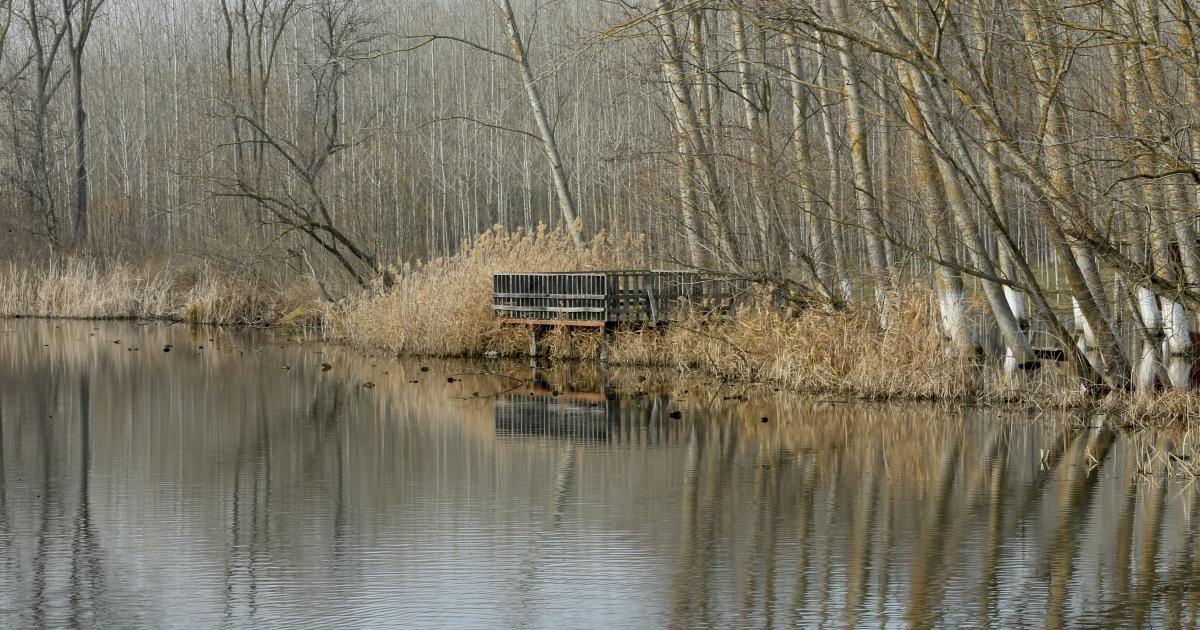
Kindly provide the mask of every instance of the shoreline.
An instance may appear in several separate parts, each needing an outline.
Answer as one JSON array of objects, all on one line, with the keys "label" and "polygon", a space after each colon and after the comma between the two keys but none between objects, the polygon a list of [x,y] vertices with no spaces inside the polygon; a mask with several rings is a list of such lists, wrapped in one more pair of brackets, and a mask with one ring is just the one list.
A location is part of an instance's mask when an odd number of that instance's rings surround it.
[{"label": "shoreline", "polygon": [[[499,325],[491,308],[491,274],[497,270],[590,269],[646,266],[632,245],[599,236],[579,250],[563,232],[496,229],[467,243],[453,256],[388,269],[367,289],[347,289],[349,295],[332,303],[322,298],[313,279],[303,276],[267,280],[258,270],[222,271],[206,266],[194,270],[169,261],[136,264],[83,258],[56,259],[38,264],[0,266],[0,315],[25,318],[165,321],[174,323],[304,330],[362,353],[394,357],[434,357],[485,360],[488,355],[525,359],[529,345],[529,330]],[[887,328],[868,304],[856,303],[839,310],[781,308],[763,291],[750,290],[734,313],[708,314],[701,303],[685,308],[674,323],[656,329],[618,329],[608,349],[608,365],[665,370],[682,378],[694,375],[731,383],[754,384],[802,395],[877,401],[901,401],[1000,406],[1031,410],[1107,415],[1122,426],[1189,426],[1200,414],[1200,393],[1179,390],[1100,393],[1084,389],[1083,381],[1060,366],[1017,375],[1013,381],[1001,374],[999,361],[948,350],[934,293],[922,285],[904,285],[891,298]],[[601,345],[598,333],[558,329],[543,336],[544,355],[551,360],[599,360]],[[986,304],[968,303],[968,316],[985,321]]]},{"label": "shoreline", "polygon": [[[1193,392],[1160,391],[1150,395],[1134,392],[1110,392],[1098,398],[1081,391],[1073,394],[1035,389],[1025,391],[1009,390],[1006,396],[998,396],[995,390],[976,396],[915,396],[898,393],[888,396],[866,395],[847,386],[826,389],[796,388],[780,382],[731,377],[706,370],[699,366],[682,367],[665,363],[601,361],[593,357],[567,354],[555,347],[557,356],[532,357],[514,352],[489,357],[482,354],[444,354],[394,353],[382,348],[361,346],[327,334],[321,324],[254,324],[243,322],[203,322],[163,316],[110,316],[82,317],[66,315],[19,315],[0,315],[0,319],[20,321],[62,321],[135,323],[139,322],[208,327],[286,334],[289,329],[309,337],[296,342],[329,344],[367,357],[391,360],[466,362],[475,365],[499,362],[510,368],[523,361],[545,362],[538,369],[551,370],[564,365],[598,370],[633,371],[646,379],[645,373],[660,374],[678,387],[692,383],[723,388],[743,388],[734,398],[750,395],[784,395],[833,404],[854,404],[978,408],[1009,412],[1022,412],[1034,416],[1053,414],[1071,418],[1072,424],[1082,428],[1097,428],[1096,417],[1103,418],[1103,426],[1114,430],[1163,429],[1189,429],[1192,420],[1200,415],[1200,396]],[[998,375],[1000,366],[975,363],[969,367],[981,375]],[[617,391],[623,395],[638,394],[636,387],[622,385]],[[644,331],[619,331],[618,335],[641,337]]]}]

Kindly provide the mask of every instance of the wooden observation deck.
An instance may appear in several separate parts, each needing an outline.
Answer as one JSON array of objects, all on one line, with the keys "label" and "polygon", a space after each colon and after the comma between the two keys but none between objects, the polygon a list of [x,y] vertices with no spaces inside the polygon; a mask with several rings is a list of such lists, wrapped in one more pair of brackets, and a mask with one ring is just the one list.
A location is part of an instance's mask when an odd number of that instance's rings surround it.
[{"label": "wooden observation deck", "polygon": [[602,329],[605,333],[601,359],[606,356],[609,333],[620,325],[654,326],[670,321],[678,316],[681,305],[687,303],[710,306],[729,306],[735,296],[747,287],[746,281],[711,276],[691,271],[635,270],[614,271],[493,273],[492,307],[501,323],[531,326],[532,330],[530,356],[538,356],[538,340],[544,328],[552,326],[587,327]]},{"label": "wooden observation deck", "polygon": [[503,323],[544,326],[611,327],[624,323],[654,325],[672,320],[681,301],[699,303],[730,299],[738,283],[732,280],[711,278],[697,272],[636,270],[626,271],[507,273],[493,273],[492,307]]}]

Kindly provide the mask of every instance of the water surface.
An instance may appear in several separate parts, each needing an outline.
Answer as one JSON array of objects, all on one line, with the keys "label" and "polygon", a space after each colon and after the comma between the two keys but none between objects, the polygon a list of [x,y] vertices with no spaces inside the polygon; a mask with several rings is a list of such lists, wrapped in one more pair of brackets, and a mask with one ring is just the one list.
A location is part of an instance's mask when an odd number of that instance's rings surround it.
[{"label": "water surface", "polygon": [[1169,437],[1076,430],[1061,422],[980,411],[808,401],[693,382],[662,387],[644,375],[566,366],[536,371],[516,365],[376,360],[312,342],[296,343],[270,333],[229,332],[175,325],[0,320],[0,628],[633,627],[1193,627],[1200,602],[1200,514],[1194,485],[1139,475],[1139,455],[1152,445],[1170,450]]}]

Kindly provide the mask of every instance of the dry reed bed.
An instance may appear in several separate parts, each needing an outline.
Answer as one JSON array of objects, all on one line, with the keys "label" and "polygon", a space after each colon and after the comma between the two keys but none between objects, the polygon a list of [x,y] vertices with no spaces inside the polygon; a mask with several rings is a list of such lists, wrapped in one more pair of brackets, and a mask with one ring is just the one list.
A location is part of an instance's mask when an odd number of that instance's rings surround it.
[{"label": "dry reed bed", "polygon": [[315,293],[302,282],[287,286],[272,285],[252,276],[236,276],[219,272],[207,267],[192,272],[167,265],[134,265],[118,262],[102,264],[94,259],[70,258],[52,260],[42,265],[21,265],[11,262],[0,268],[0,316],[48,317],[90,319],[164,319],[197,323],[267,325],[286,319],[298,321],[315,320]]},{"label": "dry reed bed", "polygon": [[730,317],[714,319],[699,311],[660,331],[628,332],[614,340],[613,361],[643,365],[671,365],[681,369],[702,371],[730,381],[762,382],[797,391],[873,399],[952,400],[978,396],[984,393],[974,360],[946,352],[923,292],[917,292],[895,301],[891,325],[884,330],[871,313],[853,309],[831,314],[815,309],[792,314],[769,305],[767,300],[753,298]]}]

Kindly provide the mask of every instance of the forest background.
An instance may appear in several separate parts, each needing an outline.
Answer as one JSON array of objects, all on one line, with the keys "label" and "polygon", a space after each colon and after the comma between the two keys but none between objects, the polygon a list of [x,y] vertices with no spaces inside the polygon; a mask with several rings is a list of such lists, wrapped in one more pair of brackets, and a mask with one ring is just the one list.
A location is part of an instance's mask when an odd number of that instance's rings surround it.
[{"label": "forest background", "polygon": [[[876,397],[1033,399],[1053,379],[1056,399],[1076,402],[1112,392],[1185,392],[1190,389],[1196,309],[1200,306],[1200,178],[1193,139],[1200,109],[1199,15],[1191,0],[881,2],[866,0],[0,0],[0,248],[4,260],[0,312],[11,315],[151,316],[210,322],[322,322],[329,334],[378,351],[466,355],[519,348],[521,342],[492,322],[486,296],[489,272],[612,267],[694,268],[751,281],[757,288],[733,322],[716,323],[698,307],[686,324],[658,336],[629,332],[618,360],[671,364],[738,378]],[[595,343],[563,339],[558,354],[588,356]]]}]

